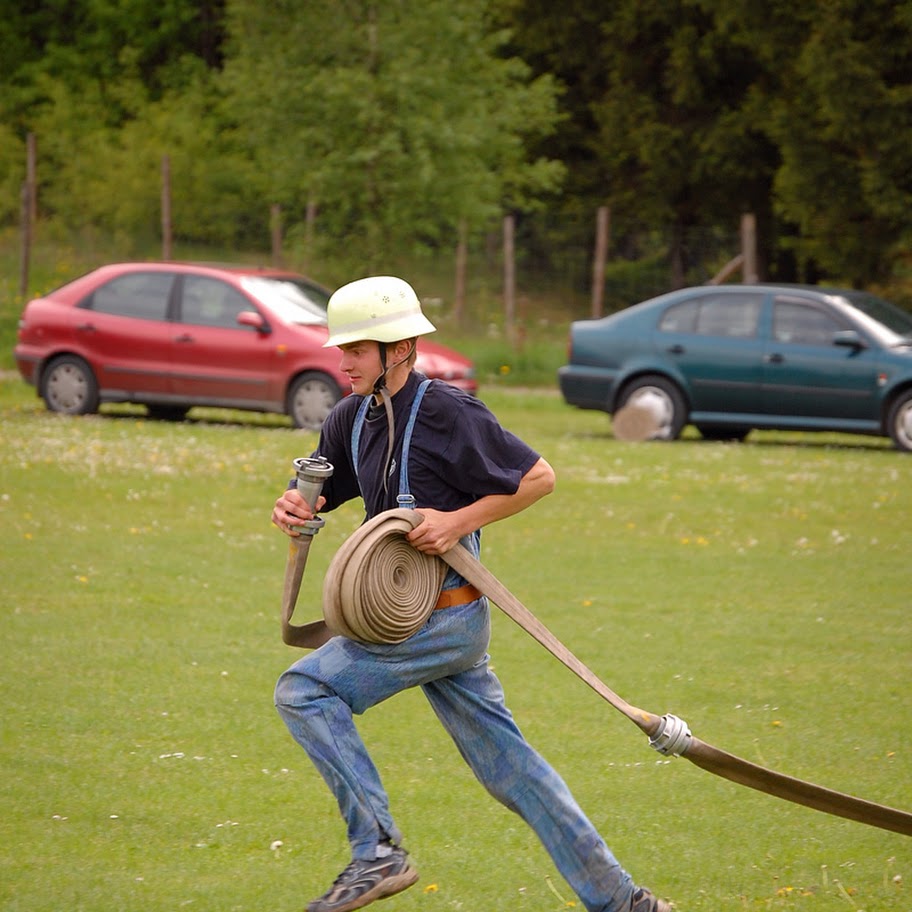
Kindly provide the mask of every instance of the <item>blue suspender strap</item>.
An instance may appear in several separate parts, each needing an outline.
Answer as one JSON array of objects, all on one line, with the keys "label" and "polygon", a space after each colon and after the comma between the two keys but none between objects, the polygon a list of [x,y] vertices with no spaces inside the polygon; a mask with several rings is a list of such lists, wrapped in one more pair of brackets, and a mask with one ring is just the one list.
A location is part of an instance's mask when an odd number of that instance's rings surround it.
[{"label": "blue suspender strap", "polygon": [[351,443],[353,465],[355,474],[359,485],[359,490],[361,488],[358,473],[359,446],[361,433],[367,412],[370,406],[371,396],[365,396],[363,402],[359,408],[353,425]]},{"label": "blue suspender strap", "polygon": [[419,408],[424,395],[431,381],[427,378],[419,386],[412,404],[408,421],[405,430],[400,461],[399,493],[397,497],[397,503],[400,508],[414,509],[416,501],[414,497],[410,492],[408,478],[408,462],[411,439]]},{"label": "blue suspender strap", "polygon": [[[431,380],[426,380],[421,383],[414,399],[404,436],[401,458],[398,503],[399,507],[403,508],[414,509],[416,501],[409,489],[408,470],[410,443],[420,403]],[[452,568],[449,568],[442,586],[443,590],[459,588],[467,582]],[[463,538],[461,542],[476,558],[480,552],[480,529]]]}]

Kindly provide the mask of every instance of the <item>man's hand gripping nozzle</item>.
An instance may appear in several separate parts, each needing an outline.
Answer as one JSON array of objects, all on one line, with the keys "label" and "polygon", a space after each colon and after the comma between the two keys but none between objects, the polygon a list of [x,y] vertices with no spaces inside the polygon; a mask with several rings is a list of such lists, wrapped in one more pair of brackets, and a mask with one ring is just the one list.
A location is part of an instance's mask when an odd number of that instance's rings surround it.
[{"label": "man's hand gripping nozzle", "polygon": [[[288,645],[304,648],[317,648],[329,639],[331,635],[322,620],[302,625],[292,625],[291,620],[299,593],[311,542],[315,536],[326,523],[323,519],[315,516],[299,527],[302,534],[290,540],[284,583],[282,611],[282,640]],[[296,477],[296,488],[314,514],[325,480],[333,474],[333,466],[323,457],[299,457],[293,461]]]}]

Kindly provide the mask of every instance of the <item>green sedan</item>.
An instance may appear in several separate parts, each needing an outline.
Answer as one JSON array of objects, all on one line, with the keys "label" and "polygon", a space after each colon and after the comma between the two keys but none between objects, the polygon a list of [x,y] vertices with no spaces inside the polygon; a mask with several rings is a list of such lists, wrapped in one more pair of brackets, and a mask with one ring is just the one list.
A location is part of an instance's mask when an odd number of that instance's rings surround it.
[{"label": "green sedan", "polygon": [[867,292],[811,286],[762,284],[705,286],[682,289],[646,301],[599,320],[576,321],[570,328],[569,363],[559,369],[560,388],[566,403],[580,408],[601,410],[614,416],[616,434],[625,415],[637,412],[646,421],[638,426],[639,439],[675,440],[687,424],[693,424],[705,438],[741,440],[754,428],[847,432],[890,437],[899,449],[912,452],[912,315]]}]

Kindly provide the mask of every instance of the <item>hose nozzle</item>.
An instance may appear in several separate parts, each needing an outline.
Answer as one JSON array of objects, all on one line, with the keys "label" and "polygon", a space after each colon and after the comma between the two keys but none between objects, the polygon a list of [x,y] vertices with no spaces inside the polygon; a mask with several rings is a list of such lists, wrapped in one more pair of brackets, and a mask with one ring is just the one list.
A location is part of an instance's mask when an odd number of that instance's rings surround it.
[{"label": "hose nozzle", "polygon": [[[296,488],[298,492],[305,500],[312,512],[316,512],[316,504],[321,494],[324,482],[333,474],[333,466],[322,456],[315,457],[300,457],[293,460],[293,464],[296,474]],[[315,517],[297,528],[304,534],[313,536],[323,527],[325,521]]]}]

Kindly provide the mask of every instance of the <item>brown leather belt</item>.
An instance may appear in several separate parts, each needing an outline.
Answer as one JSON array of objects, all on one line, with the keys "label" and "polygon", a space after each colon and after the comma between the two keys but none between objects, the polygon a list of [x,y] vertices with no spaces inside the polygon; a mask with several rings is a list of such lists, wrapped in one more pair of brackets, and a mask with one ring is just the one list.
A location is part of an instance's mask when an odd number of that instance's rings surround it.
[{"label": "brown leather belt", "polygon": [[442,590],[433,610],[449,608],[469,603],[478,599],[482,596],[482,592],[472,584],[467,584],[460,587]]}]

